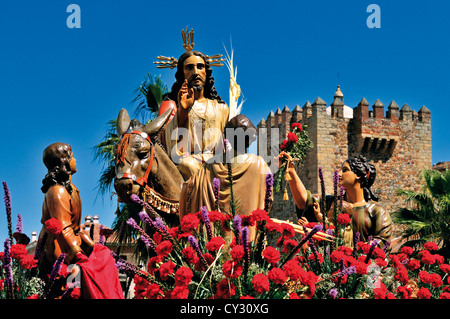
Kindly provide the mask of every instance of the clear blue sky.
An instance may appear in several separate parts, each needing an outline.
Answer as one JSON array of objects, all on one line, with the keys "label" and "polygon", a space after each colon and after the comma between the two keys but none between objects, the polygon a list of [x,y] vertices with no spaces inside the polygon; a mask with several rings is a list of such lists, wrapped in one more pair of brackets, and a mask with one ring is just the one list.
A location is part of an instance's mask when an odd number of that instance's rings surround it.
[{"label": "clear blue sky", "polygon": [[[256,124],[271,111],[286,105],[291,109],[320,97],[330,104],[339,79],[346,104],[354,108],[364,96],[371,105],[379,98],[386,106],[394,99],[400,107],[406,103],[417,112],[424,104],[432,113],[432,162],[450,161],[448,142],[450,81],[449,1],[412,1],[351,0],[345,1],[159,1],[79,0],[27,1],[3,1],[0,5],[0,79],[1,135],[0,181],[6,181],[11,189],[14,227],[18,212],[24,217],[24,230],[28,235],[34,230],[39,232],[43,195],[39,189],[46,170],[42,162],[42,152],[49,144],[59,141],[72,145],[79,169],[73,180],[81,192],[84,216],[98,214],[102,223],[110,227],[117,203],[108,196],[97,197],[97,182],[102,167],[93,161],[92,147],[103,138],[107,121],[116,117],[122,106],[134,113],[133,92],[148,73],[159,74],[170,87],[174,79],[174,70],[158,70],[153,63],[158,55],[179,57],[184,51],[181,45],[181,30],[187,26],[194,28],[196,49],[210,55],[224,52],[224,44],[228,49],[232,40],[238,72],[238,81],[246,99],[243,112]],[[219,95],[228,102],[228,72],[225,66],[213,71]],[[68,4],[77,3],[81,9],[81,29],[69,29],[66,24]],[[381,8],[381,28],[371,29],[367,27],[367,6],[373,2]],[[6,238],[7,232],[3,202],[0,206],[0,238]]]}]

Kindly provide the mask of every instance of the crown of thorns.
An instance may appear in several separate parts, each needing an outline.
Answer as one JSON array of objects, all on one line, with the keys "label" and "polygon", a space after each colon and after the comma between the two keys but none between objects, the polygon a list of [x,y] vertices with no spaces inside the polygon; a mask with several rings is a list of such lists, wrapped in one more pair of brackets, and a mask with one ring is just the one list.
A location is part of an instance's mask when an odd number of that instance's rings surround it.
[{"label": "crown of thorns", "polygon": [[[182,30],[183,47],[187,52],[192,51],[195,45],[194,42],[194,32],[192,27],[190,33],[187,26],[186,30]],[[157,64],[157,68],[160,69],[170,68],[171,69],[177,67],[178,60],[173,57],[157,56],[158,61],[154,62],[154,64]],[[218,67],[223,66],[222,61],[225,61],[222,54],[217,54],[210,56],[206,55],[206,63],[212,66]]]}]

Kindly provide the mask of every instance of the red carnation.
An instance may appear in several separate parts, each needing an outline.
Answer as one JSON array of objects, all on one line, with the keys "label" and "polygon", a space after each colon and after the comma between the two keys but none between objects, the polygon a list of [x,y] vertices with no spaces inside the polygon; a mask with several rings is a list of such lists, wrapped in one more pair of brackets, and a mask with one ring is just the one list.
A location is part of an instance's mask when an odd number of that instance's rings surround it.
[{"label": "red carnation", "polygon": [[367,272],[368,264],[367,264],[363,262],[359,261],[360,262],[357,262],[355,266],[356,266],[356,271],[357,273],[362,275],[367,274]]},{"label": "red carnation", "polygon": [[337,222],[339,225],[343,225],[346,226],[350,224],[351,223],[351,219],[348,213],[342,213],[338,215],[338,219]]},{"label": "red carnation", "polygon": [[70,293],[70,297],[73,299],[80,299],[81,295],[81,289],[78,287],[74,287]]},{"label": "red carnation", "polygon": [[151,299],[162,299],[162,291],[160,288],[158,284],[153,283],[149,285],[146,291],[146,298]]},{"label": "red carnation", "polygon": [[306,273],[305,271],[299,264],[295,259],[292,259],[285,263],[284,268],[283,268],[287,276],[293,281],[298,280]]},{"label": "red carnation", "polygon": [[21,244],[15,244],[11,246],[10,251],[11,256],[13,259],[20,260],[28,254],[28,252],[25,245]]},{"label": "red carnation", "polygon": [[434,251],[439,249],[437,244],[433,242],[427,242],[424,244],[424,248],[430,251]]},{"label": "red carnation", "polygon": [[279,263],[278,262],[280,258],[280,253],[278,250],[271,246],[269,246],[265,248],[262,253],[263,258],[268,262],[273,265],[277,263]]},{"label": "red carnation", "polygon": [[266,222],[270,219],[267,212],[265,210],[259,209],[257,209],[252,212],[252,216],[254,221],[257,222],[262,223],[260,222],[266,221]]},{"label": "red carnation", "polygon": [[377,299],[385,299],[386,297],[387,292],[387,288],[385,286],[383,282],[379,281],[380,285],[380,287],[376,288],[373,289],[374,294],[374,298]]},{"label": "red carnation", "polygon": [[427,288],[423,287],[421,287],[417,293],[417,297],[420,299],[429,299],[431,298],[431,294],[429,290]]},{"label": "red carnation", "polygon": [[55,218],[49,218],[44,224],[47,230],[47,232],[57,235],[58,235],[61,233],[62,229],[62,222]]},{"label": "red carnation", "polygon": [[287,138],[289,142],[291,142],[296,143],[298,140],[298,136],[294,133],[290,132],[287,134]]},{"label": "red carnation", "polygon": [[267,232],[273,232],[271,231],[281,232],[281,226],[277,223],[276,223],[271,220],[269,220],[266,225],[265,227]]},{"label": "red carnation", "polygon": [[268,274],[268,279],[273,282],[277,284],[284,284],[284,283],[287,279],[286,273],[281,269],[275,267],[271,269]]},{"label": "red carnation", "polygon": [[159,273],[162,280],[167,280],[169,276],[173,274],[174,268],[177,266],[171,261],[169,261],[162,264],[161,265],[159,269]]},{"label": "red carnation", "polygon": [[165,257],[169,255],[172,251],[173,246],[171,242],[167,240],[164,240],[156,247],[157,255],[160,255]]},{"label": "red carnation", "polygon": [[155,256],[150,258],[148,263],[147,266],[147,271],[151,274],[153,275],[159,268],[160,264],[163,260],[163,256]]},{"label": "red carnation", "polygon": [[450,293],[446,292],[442,292],[439,297],[439,299],[450,299]]},{"label": "red carnation", "polygon": [[[298,242],[297,241],[292,239],[287,239],[289,240],[285,240],[283,244],[284,246],[284,247],[282,251],[283,253],[288,254],[292,251],[291,250],[295,248],[298,244]],[[297,252],[299,250],[298,248]]]},{"label": "red carnation", "polygon": [[343,251],[334,250],[330,255],[330,257],[333,263],[339,263],[342,258],[343,260],[345,255]]},{"label": "red carnation", "polygon": [[420,262],[419,260],[411,259],[407,262],[406,266],[409,270],[413,271],[419,269],[421,267]]},{"label": "red carnation", "polygon": [[224,244],[225,246],[225,240],[221,237],[214,237],[206,244],[206,248],[210,251],[216,251],[220,249]]},{"label": "red carnation", "polygon": [[399,286],[396,291],[401,294],[403,299],[410,299],[410,298],[412,294],[412,289],[406,286]]},{"label": "red carnation", "polygon": [[302,125],[299,123],[293,123],[291,127],[291,128],[293,131],[296,127],[298,131],[301,132],[302,132],[303,128],[302,130]]},{"label": "red carnation", "polygon": [[420,259],[423,264],[428,265],[434,264],[436,260],[435,261],[434,255],[432,255],[428,250],[424,250],[419,253],[421,259]]},{"label": "red carnation", "polygon": [[188,299],[189,294],[189,290],[184,286],[176,286],[172,291],[170,295],[171,297],[171,299]]},{"label": "red carnation", "polygon": [[288,146],[289,142],[286,138],[285,140],[283,140],[280,146],[280,151],[281,151],[285,150]]},{"label": "red carnation", "polygon": [[405,246],[401,248],[400,252],[405,254],[409,256],[412,255],[413,251],[413,248],[408,246]]},{"label": "red carnation", "polygon": [[398,267],[395,275],[394,278],[404,284],[407,284],[409,280],[409,278],[407,270],[402,264],[401,267]]},{"label": "red carnation", "polygon": [[180,225],[183,232],[190,232],[198,227],[200,220],[197,214],[188,214],[183,217]]},{"label": "red carnation", "polygon": [[285,223],[282,223],[281,226],[281,231],[284,237],[286,238],[290,238],[295,236],[295,231],[293,226],[289,224]]},{"label": "red carnation", "polygon": [[182,252],[184,257],[189,264],[196,264],[199,259],[194,249],[190,246],[189,246],[185,248],[184,248]]},{"label": "red carnation", "polygon": [[442,271],[446,273],[450,273],[450,265],[448,264],[441,264],[439,267]]},{"label": "red carnation", "polygon": [[261,274],[257,274],[253,277],[252,282],[254,290],[259,294],[263,294],[265,292],[269,291],[269,281],[267,277],[264,274],[260,273]]},{"label": "red carnation", "polygon": [[215,296],[220,299],[228,299],[234,296],[235,295],[236,285],[227,279],[224,279],[218,283],[216,287],[217,291]]},{"label": "red carnation", "polygon": [[183,266],[182,265],[175,273],[175,286],[186,286],[190,283],[193,276],[193,273],[190,268]]},{"label": "red carnation", "polygon": [[223,264],[222,269],[223,273],[226,278],[232,279],[237,278],[242,274],[243,268],[240,263],[231,260],[228,260]]},{"label": "red carnation", "polygon": [[252,215],[241,215],[241,221],[242,227],[249,226],[254,226],[255,224],[255,222]]},{"label": "red carnation", "polygon": [[31,269],[37,267],[38,260],[34,259],[34,255],[28,255],[30,254],[23,256],[20,260],[20,264],[23,269]]},{"label": "red carnation", "polygon": [[223,214],[221,212],[217,211],[210,211],[209,214],[209,218],[211,223],[213,223],[217,221],[221,221],[223,217]]},{"label": "red carnation", "polygon": [[242,245],[235,245],[231,250],[231,255],[233,259],[233,260],[237,261],[241,260],[244,256],[245,253],[244,248]]}]

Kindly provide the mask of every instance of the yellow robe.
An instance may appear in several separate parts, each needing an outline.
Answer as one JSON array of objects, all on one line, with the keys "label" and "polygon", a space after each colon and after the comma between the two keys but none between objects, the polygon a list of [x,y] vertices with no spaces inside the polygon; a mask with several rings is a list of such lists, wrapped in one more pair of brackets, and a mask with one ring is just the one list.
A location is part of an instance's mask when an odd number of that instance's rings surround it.
[{"label": "yellow robe", "polygon": [[[215,100],[206,99],[206,103],[200,103],[196,101],[189,112],[187,122],[187,130],[178,127],[178,116],[176,115],[168,124],[165,130],[165,139],[166,149],[172,160],[177,164],[179,169],[185,180],[186,180],[200,169],[201,165],[214,156],[214,152],[216,148],[223,139],[223,132],[229,116],[229,107],[224,103],[219,103]],[[188,135],[188,138],[179,138],[184,135]]]},{"label": "yellow robe", "polygon": [[[208,210],[215,210],[215,199],[213,189],[212,181],[215,177],[220,179],[220,192],[219,207],[224,207],[229,211],[231,197],[230,186],[228,175],[228,168],[227,164],[207,162],[199,171],[183,184],[180,197],[180,218],[189,213],[197,213],[202,206],[206,206]],[[242,215],[250,215],[255,209],[264,209],[266,188],[266,175],[271,172],[270,169],[262,157],[251,154],[243,154],[233,158],[232,167],[234,199],[238,201],[238,212]],[[250,227],[250,239],[254,238],[255,230]]]}]

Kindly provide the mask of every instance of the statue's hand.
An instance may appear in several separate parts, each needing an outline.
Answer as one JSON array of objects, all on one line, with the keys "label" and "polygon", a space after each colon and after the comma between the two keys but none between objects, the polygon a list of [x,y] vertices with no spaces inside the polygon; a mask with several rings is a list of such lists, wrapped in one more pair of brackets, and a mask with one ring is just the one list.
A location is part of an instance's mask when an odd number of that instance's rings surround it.
[{"label": "statue's hand", "polygon": [[188,110],[192,107],[195,101],[194,92],[193,88],[188,88],[187,81],[186,79],[185,81],[180,89],[178,93],[178,103],[183,109]]},{"label": "statue's hand", "polygon": [[319,204],[316,201],[313,205],[313,208],[316,219],[317,217],[318,222],[323,223],[323,214],[321,213]]}]

